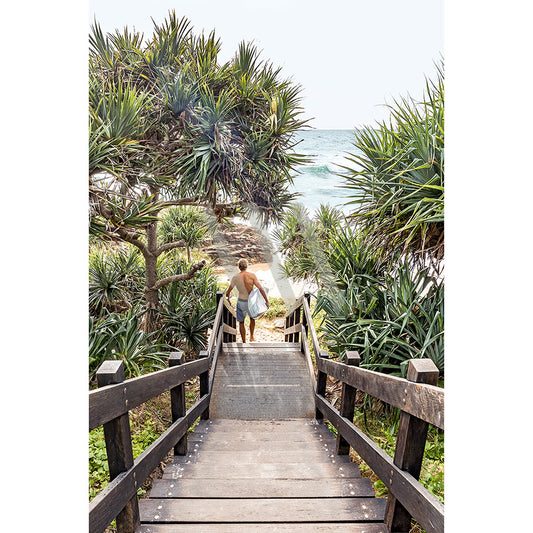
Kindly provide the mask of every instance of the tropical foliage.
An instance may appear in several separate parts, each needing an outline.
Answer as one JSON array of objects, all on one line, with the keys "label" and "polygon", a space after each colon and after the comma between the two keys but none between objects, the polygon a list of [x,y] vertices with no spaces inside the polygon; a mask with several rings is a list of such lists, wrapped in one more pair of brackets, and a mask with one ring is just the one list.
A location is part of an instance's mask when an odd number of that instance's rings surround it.
[{"label": "tropical foliage", "polygon": [[148,370],[161,369],[165,367],[165,359],[172,347],[159,341],[159,332],[146,333],[139,328],[139,315],[137,309],[133,309],[122,315],[112,313],[97,322],[92,316],[89,320],[89,377],[92,378],[97,369],[104,360],[120,360],[124,362],[126,378],[137,376]]},{"label": "tropical foliage", "polygon": [[424,97],[419,103],[404,97],[389,106],[390,118],[388,122],[378,122],[375,127],[356,131],[355,152],[346,157],[352,165],[345,166],[345,186],[353,191],[349,196],[349,204],[355,208],[351,215],[359,225],[367,229],[368,236],[375,248],[388,255],[396,253],[407,255],[421,266],[431,262],[434,268],[441,269],[444,252],[444,88],[443,71],[442,66],[437,68],[437,81],[427,80]]},{"label": "tropical foliage", "polygon": [[444,231],[443,199],[444,195],[444,128],[443,115],[444,99],[442,70],[438,69],[437,81],[426,83],[426,93],[422,102],[402,99],[390,107],[391,117],[389,123],[379,123],[376,128],[357,131],[354,144],[356,152],[346,158],[354,166],[344,166],[344,175],[350,192],[348,205],[355,208],[346,218],[335,208],[323,206],[311,217],[302,205],[294,204],[273,236],[278,248],[284,255],[284,273],[292,279],[312,279],[318,286],[316,312],[322,318],[321,331],[323,339],[331,352],[342,358],[347,350],[358,350],[362,358],[362,366],[403,376],[409,359],[426,357],[432,359],[443,375],[444,371],[444,288],[443,275]]},{"label": "tropical foliage", "polygon": [[[91,381],[99,365],[106,359],[124,359],[127,377],[132,377],[145,372],[162,368],[166,365],[169,351],[181,349],[189,354],[196,353],[205,347],[207,330],[214,320],[217,283],[211,267],[207,266],[193,278],[173,283],[161,288],[161,306],[156,315],[154,331],[146,333],[140,325],[144,313],[141,296],[145,274],[139,251],[134,246],[128,245],[115,246],[93,245],[90,252],[89,267],[89,376]],[[178,249],[159,258],[157,270],[166,276],[180,275],[190,270],[191,264],[180,257]]]},{"label": "tropical foliage", "polygon": [[194,207],[177,207],[166,209],[161,218],[161,223],[158,232],[162,245],[178,241],[183,241],[187,252],[187,257],[189,264],[191,261],[191,249],[203,244],[206,240],[216,229],[211,220],[205,213]]},{"label": "tropical foliage", "polygon": [[140,34],[126,30],[104,35],[96,21],[90,37],[89,88],[89,162],[90,232],[105,239],[130,243],[139,249],[146,265],[146,281],[147,331],[152,331],[161,287],[193,276],[205,265],[201,261],[179,276],[157,277],[157,258],[173,249],[187,245],[184,239],[158,244],[157,239],[158,215],[165,207],[188,205],[209,207],[219,219],[236,212],[243,214],[254,212],[265,222],[279,219],[283,208],[295,197],[287,188],[291,181],[290,170],[303,159],[294,154],[294,133],[306,123],[300,117],[300,87],[282,77],[280,69],[260,59],[257,47],[241,42],[232,60],[222,64],[218,60],[221,43],[214,33],[195,35],[189,21],[171,12],[163,23],[155,26],[153,36],[144,42]]}]

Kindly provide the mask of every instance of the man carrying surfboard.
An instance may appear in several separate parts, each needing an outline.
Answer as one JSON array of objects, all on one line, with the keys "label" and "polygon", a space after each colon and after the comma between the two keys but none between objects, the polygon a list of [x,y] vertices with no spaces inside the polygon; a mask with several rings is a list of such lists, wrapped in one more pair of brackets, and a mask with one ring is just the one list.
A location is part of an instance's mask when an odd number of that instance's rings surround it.
[{"label": "man carrying surfboard", "polygon": [[235,287],[238,291],[238,298],[236,308],[236,318],[239,323],[239,329],[243,344],[246,340],[246,334],[244,322],[246,315],[250,316],[250,342],[254,342],[255,319],[250,314],[248,307],[248,299],[255,285],[264,299],[267,310],[269,306],[268,297],[255,274],[247,271],[248,263],[245,259],[240,259],[238,265],[240,272],[235,275],[232,279],[226,293],[226,297],[229,301],[231,292]]}]

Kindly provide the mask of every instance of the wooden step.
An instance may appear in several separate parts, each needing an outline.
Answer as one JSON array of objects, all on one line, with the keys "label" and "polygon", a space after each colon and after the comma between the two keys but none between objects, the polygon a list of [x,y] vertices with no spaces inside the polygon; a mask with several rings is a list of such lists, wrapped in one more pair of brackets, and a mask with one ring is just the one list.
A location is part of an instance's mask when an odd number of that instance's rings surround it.
[{"label": "wooden step", "polygon": [[254,349],[275,348],[289,350],[300,350],[300,342],[246,342],[248,343],[236,342],[231,343],[227,343],[223,343],[222,348],[223,350],[236,349]]},{"label": "wooden step", "polygon": [[236,435],[242,432],[265,433],[270,433],[275,432],[279,435],[286,433],[292,433],[305,432],[309,434],[316,432],[322,432],[330,436],[334,434],[330,432],[326,423],[312,418],[293,418],[295,419],[274,420],[241,420],[237,419],[227,420],[212,419],[199,421],[195,427],[194,432],[191,436],[206,431],[215,430],[219,433],[226,432]]},{"label": "wooden step", "polygon": [[[291,348],[287,349],[284,343],[271,343],[267,346],[260,346],[264,343],[253,343],[249,346],[241,343],[224,344],[224,349],[219,356],[210,405],[210,418],[215,419],[231,419],[254,420],[312,418],[315,413],[314,398],[307,364],[302,353]],[[275,346],[277,344],[284,346],[283,348]]]},{"label": "wooden step", "polygon": [[228,451],[221,451],[215,450],[207,451],[203,449],[191,450],[184,456],[175,456],[172,464],[223,464],[230,465],[234,464],[271,463],[324,463],[333,464],[351,462],[347,456],[338,456],[334,450],[320,450],[296,449],[289,450],[285,449],[279,450],[273,450],[269,447],[267,448],[236,452],[232,450]]},{"label": "wooden step", "polygon": [[341,464],[323,463],[273,463],[221,464],[178,464],[167,465],[162,479],[179,479],[183,478],[192,479],[248,479],[252,478],[263,479],[328,479],[357,478],[361,477],[358,467],[352,463]]},{"label": "wooden step", "polygon": [[247,479],[244,483],[242,479],[213,479],[206,483],[200,483],[194,479],[183,478],[178,481],[154,480],[150,494],[151,498],[292,498],[318,498],[341,497],[353,498],[364,497],[375,497],[371,481],[367,478],[305,480],[303,483],[301,479]]},{"label": "wooden step", "polygon": [[175,456],[173,464],[167,466],[162,479],[155,480],[149,498],[139,501],[141,524],[136,533],[220,532],[233,533],[273,532],[295,533],[320,532],[389,533],[383,522],[385,510],[385,499],[375,499],[371,480],[362,478],[357,465],[350,462],[348,457],[335,455],[335,439],[323,422],[312,419],[274,420],[210,420],[199,422],[188,443],[189,451],[186,456]]},{"label": "wooden step", "polygon": [[346,522],[374,522],[383,520],[386,500],[382,498],[329,498],[325,500],[320,498],[286,498],[282,500],[274,498],[234,499],[221,498],[203,499],[167,499],[151,498],[139,501],[141,519],[143,523],[202,523],[230,522],[239,523],[253,522],[257,523],[312,522],[323,521]]},{"label": "wooden step", "polygon": [[284,524],[274,523],[276,524],[268,523],[263,524],[251,523],[240,524],[236,523],[218,524],[155,524],[141,525],[140,529],[136,529],[136,533],[273,533],[384,533],[390,533],[388,528],[382,523],[366,523],[362,524],[354,523],[320,523],[305,523],[301,524],[295,523]]}]

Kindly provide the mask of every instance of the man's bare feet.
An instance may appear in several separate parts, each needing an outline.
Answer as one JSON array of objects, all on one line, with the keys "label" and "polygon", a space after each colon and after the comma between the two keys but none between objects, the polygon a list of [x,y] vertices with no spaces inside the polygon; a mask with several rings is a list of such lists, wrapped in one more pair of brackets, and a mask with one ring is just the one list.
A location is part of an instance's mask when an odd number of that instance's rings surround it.
[{"label": "man's bare feet", "polygon": [[255,342],[255,338],[250,338],[250,342]]}]

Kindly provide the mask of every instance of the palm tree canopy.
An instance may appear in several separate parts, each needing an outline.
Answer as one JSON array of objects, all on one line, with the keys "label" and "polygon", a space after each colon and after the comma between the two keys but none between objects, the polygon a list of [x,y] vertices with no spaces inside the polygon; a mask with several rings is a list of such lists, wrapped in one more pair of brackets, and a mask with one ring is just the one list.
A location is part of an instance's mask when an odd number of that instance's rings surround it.
[{"label": "palm tree canopy", "polygon": [[130,240],[155,219],[161,209],[170,205],[208,205],[224,213],[238,208],[243,214],[255,210],[266,222],[278,219],[283,209],[296,195],[288,190],[291,182],[290,172],[303,158],[293,152],[295,145],[294,134],[305,125],[300,104],[300,87],[281,77],[281,71],[260,58],[260,53],[254,45],[242,42],[231,60],[221,65],[218,59],[221,43],[214,33],[194,35],[189,21],[171,12],[161,25],[154,24],[154,33],[148,40],[126,28],[113,34],[104,34],[95,20],[90,37],[89,89],[89,182],[92,231],[114,237],[124,237],[126,229]]}]

